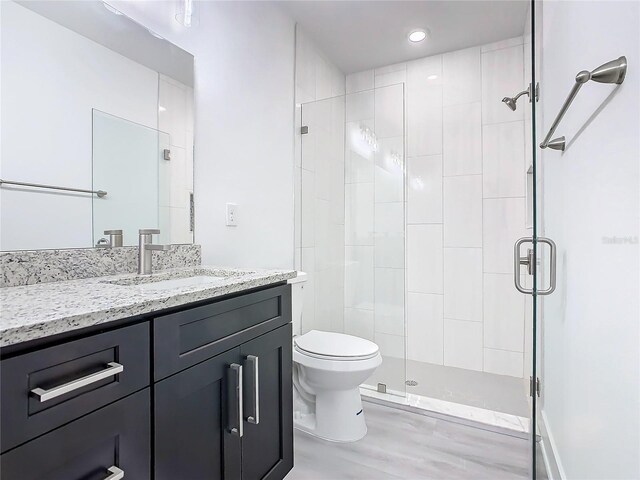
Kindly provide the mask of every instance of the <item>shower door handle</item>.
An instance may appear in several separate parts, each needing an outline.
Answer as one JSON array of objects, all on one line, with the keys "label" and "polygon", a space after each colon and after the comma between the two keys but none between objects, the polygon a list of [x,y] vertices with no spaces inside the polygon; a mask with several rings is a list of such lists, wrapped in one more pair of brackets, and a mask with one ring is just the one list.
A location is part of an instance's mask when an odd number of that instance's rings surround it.
[{"label": "shower door handle", "polygon": [[[523,265],[527,266],[527,273],[532,276],[535,271],[537,259],[533,248],[527,249],[527,256],[521,256],[520,251],[521,246],[525,243],[529,243],[533,246],[533,237],[524,237],[517,240],[514,246],[514,283],[517,290],[522,293],[527,294],[533,294],[533,288],[529,289],[522,286],[520,282],[520,269]],[[550,261],[550,284],[548,288],[535,291],[539,295],[550,295],[556,288],[556,245],[554,241],[545,237],[537,237],[537,242],[547,244],[550,248],[550,253],[549,257]]]}]

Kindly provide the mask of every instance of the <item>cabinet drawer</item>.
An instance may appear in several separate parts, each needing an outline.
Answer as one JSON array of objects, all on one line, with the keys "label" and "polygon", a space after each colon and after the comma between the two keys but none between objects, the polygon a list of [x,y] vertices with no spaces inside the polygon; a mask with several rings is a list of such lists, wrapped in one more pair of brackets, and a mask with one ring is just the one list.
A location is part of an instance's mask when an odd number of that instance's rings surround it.
[{"label": "cabinet drawer", "polygon": [[0,365],[2,372],[0,383],[2,388],[0,409],[1,421],[1,451],[5,451],[149,385],[150,358],[149,345],[149,326],[148,322],[84,338],[4,360]]},{"label": "cabinet drawer", "polygon": [[250,339],[274,329],[291,321],[291,294],[290,285],[283,285],[224,300],[163,316],[154,319],[154,377],[158,380],[201,362]]},{"label": "cabinet drawer", "polygon": [[147,388],[68,424],[4,454],[0,457],[0,461],[3,480],[59,480],[103,480],[122,471],[126,479],[150,479],[150,426],[149,389]]}]

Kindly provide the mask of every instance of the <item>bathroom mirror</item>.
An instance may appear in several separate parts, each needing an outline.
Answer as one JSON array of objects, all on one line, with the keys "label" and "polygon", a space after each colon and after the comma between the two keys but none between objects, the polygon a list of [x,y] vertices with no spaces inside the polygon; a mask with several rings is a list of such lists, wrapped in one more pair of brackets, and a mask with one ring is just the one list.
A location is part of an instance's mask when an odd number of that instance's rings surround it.
[{"label": "bathroom mirror", "polygon": [[4,1],[0,2],[1,40],[0,84],[1,88],[0,227],[0,250],[77,248],[109,245],[108,230],[122,230],[123,245],[137,245],[139,228],[157,228],[161,230],[160,243],[193,243],[193,56],[102,1]]}]

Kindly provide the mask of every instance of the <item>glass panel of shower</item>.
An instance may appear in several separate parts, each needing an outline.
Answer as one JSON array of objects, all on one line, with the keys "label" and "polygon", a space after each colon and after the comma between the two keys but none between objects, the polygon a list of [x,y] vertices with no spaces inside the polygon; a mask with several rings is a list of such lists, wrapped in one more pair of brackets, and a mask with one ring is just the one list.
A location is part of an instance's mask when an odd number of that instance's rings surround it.
[{"label": "glass panel of shower", "polygon": [[515,110],[502,100],[527,89],[526,37],[519,36],[500,42],[477,46],[406,62],[408,152],[407,157],[407,402],[411,406],[461,418],[527,438],[531,405],[528,398],[531,359],[530,332],[531,305],[526,296],[517,291],[513,282],[513,246],[518,238],[531,235],[530,193],[527,189],[527,172],[531,164],[531,155],[527,155],[527,96],[522,94]]},{"label": "glass panel of shower", "polygon": [[349,334],[373,341],[379,346],[384,361],[362,387],[371,393],[401,397],[405,396],[406,340],[405,313],[405,139],[404,84],[400,83],[301,104],[301,192],[299,222],[301,226],[300,251],[300,268],[308,274],[302,324],[302,334],[314,329]]}]

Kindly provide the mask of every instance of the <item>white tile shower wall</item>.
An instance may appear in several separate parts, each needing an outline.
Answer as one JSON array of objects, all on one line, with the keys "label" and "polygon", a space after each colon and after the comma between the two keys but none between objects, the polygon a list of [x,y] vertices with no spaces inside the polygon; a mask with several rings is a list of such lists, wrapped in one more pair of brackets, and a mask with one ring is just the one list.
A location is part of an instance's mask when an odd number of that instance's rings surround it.
[{"label": "white tile shower wall", "polygon": [[[406,228],[407,242],[407,355],[409,359],[519,377],[527,376],[522,366],[525,338],[525,298],[513,289],[510,273],[512,245],[516,238],[525,235],[525,127],[522,114],[524,107],[512,112],[499,101],[506,95],[513,95],[525,88],[523,38],[517,38],[348,75],[346,92],[355,93],[351,115],[353,119],[378,117],[378,105],[364,99],[372,88],[404,81],[406,86],[407,206]],[[388,300],[392,292],[383,293],[379,274],[386,275],[386,268],[399,264],[391,251],[400,245],[398,238],[378,234],[377,228],[387,217],[394,204],[388,203],[379,211],[380,202],[398,202],[401,191],[393,181],[385,185],[384,171],[376,168],[374,180],[363,156],[352,155],[348,160],[347,181],[361,188],[374,188],[375,208],[368,207],[372,192],[366,189],[368,198],[350,196],[347,184],[347,217],[357,215],[362,223],[347,235],[347,245],[363,237],[368,245],[373,234],[375,248],[366,265],[359,262],[351,275],[354,281],[363,281],[368,273],[376,277],[375,284],[361,284],[367,299],[377,305],[380,296]],[[379,320],[380,315],[368,316],[349,311],[352,332],[372,333],[384,343],[386,352],[401,353],[394,335],[400,331],[397,325]],[[347,303],[358,297],[353,291]],[[393,115],[393,110],[386,108],[387,117]],[[365,322],[375,322],[374,329]]]},{"label": "white tile shower wall", "polygon": [[[358,264],[350,265],[348,260],[345,268],[345,236],[351,239],[351,245],[370,245],[370,251],[347,251],[348,254],[373,258],[373,208],[367,208],[373,201],[373,183],[360,185],[345,185],[345,181],[365,175],[356,156],[350,157],[345,178],[345,115],[359,120],[361,115],[373,116],[373,112],[363,112],[359,105],[345,105],[345,77],[322,53],[298,25],[296,31],[296,50],[295,93],[296,109],[295,168],[296,172],[295,201],[296,206],[295,233],[297,268],[308,273],[303,314],[302,333],[315,329],[341,332],[347,329],[361,330],[360,314],[363,305],[370,304],[373,293],[372,278],[370,297],[361,291],[345,293],[345,278],[359,278],[360,270]],[[350,211],[344,209],[345,198],[353,200],[354,209]],[[345,326],[345,299],[350,313]],[[300,131],[302,125],[308,126],[308,134],[302,135]],[[372,232],[368,236],[359,232]]]}]

